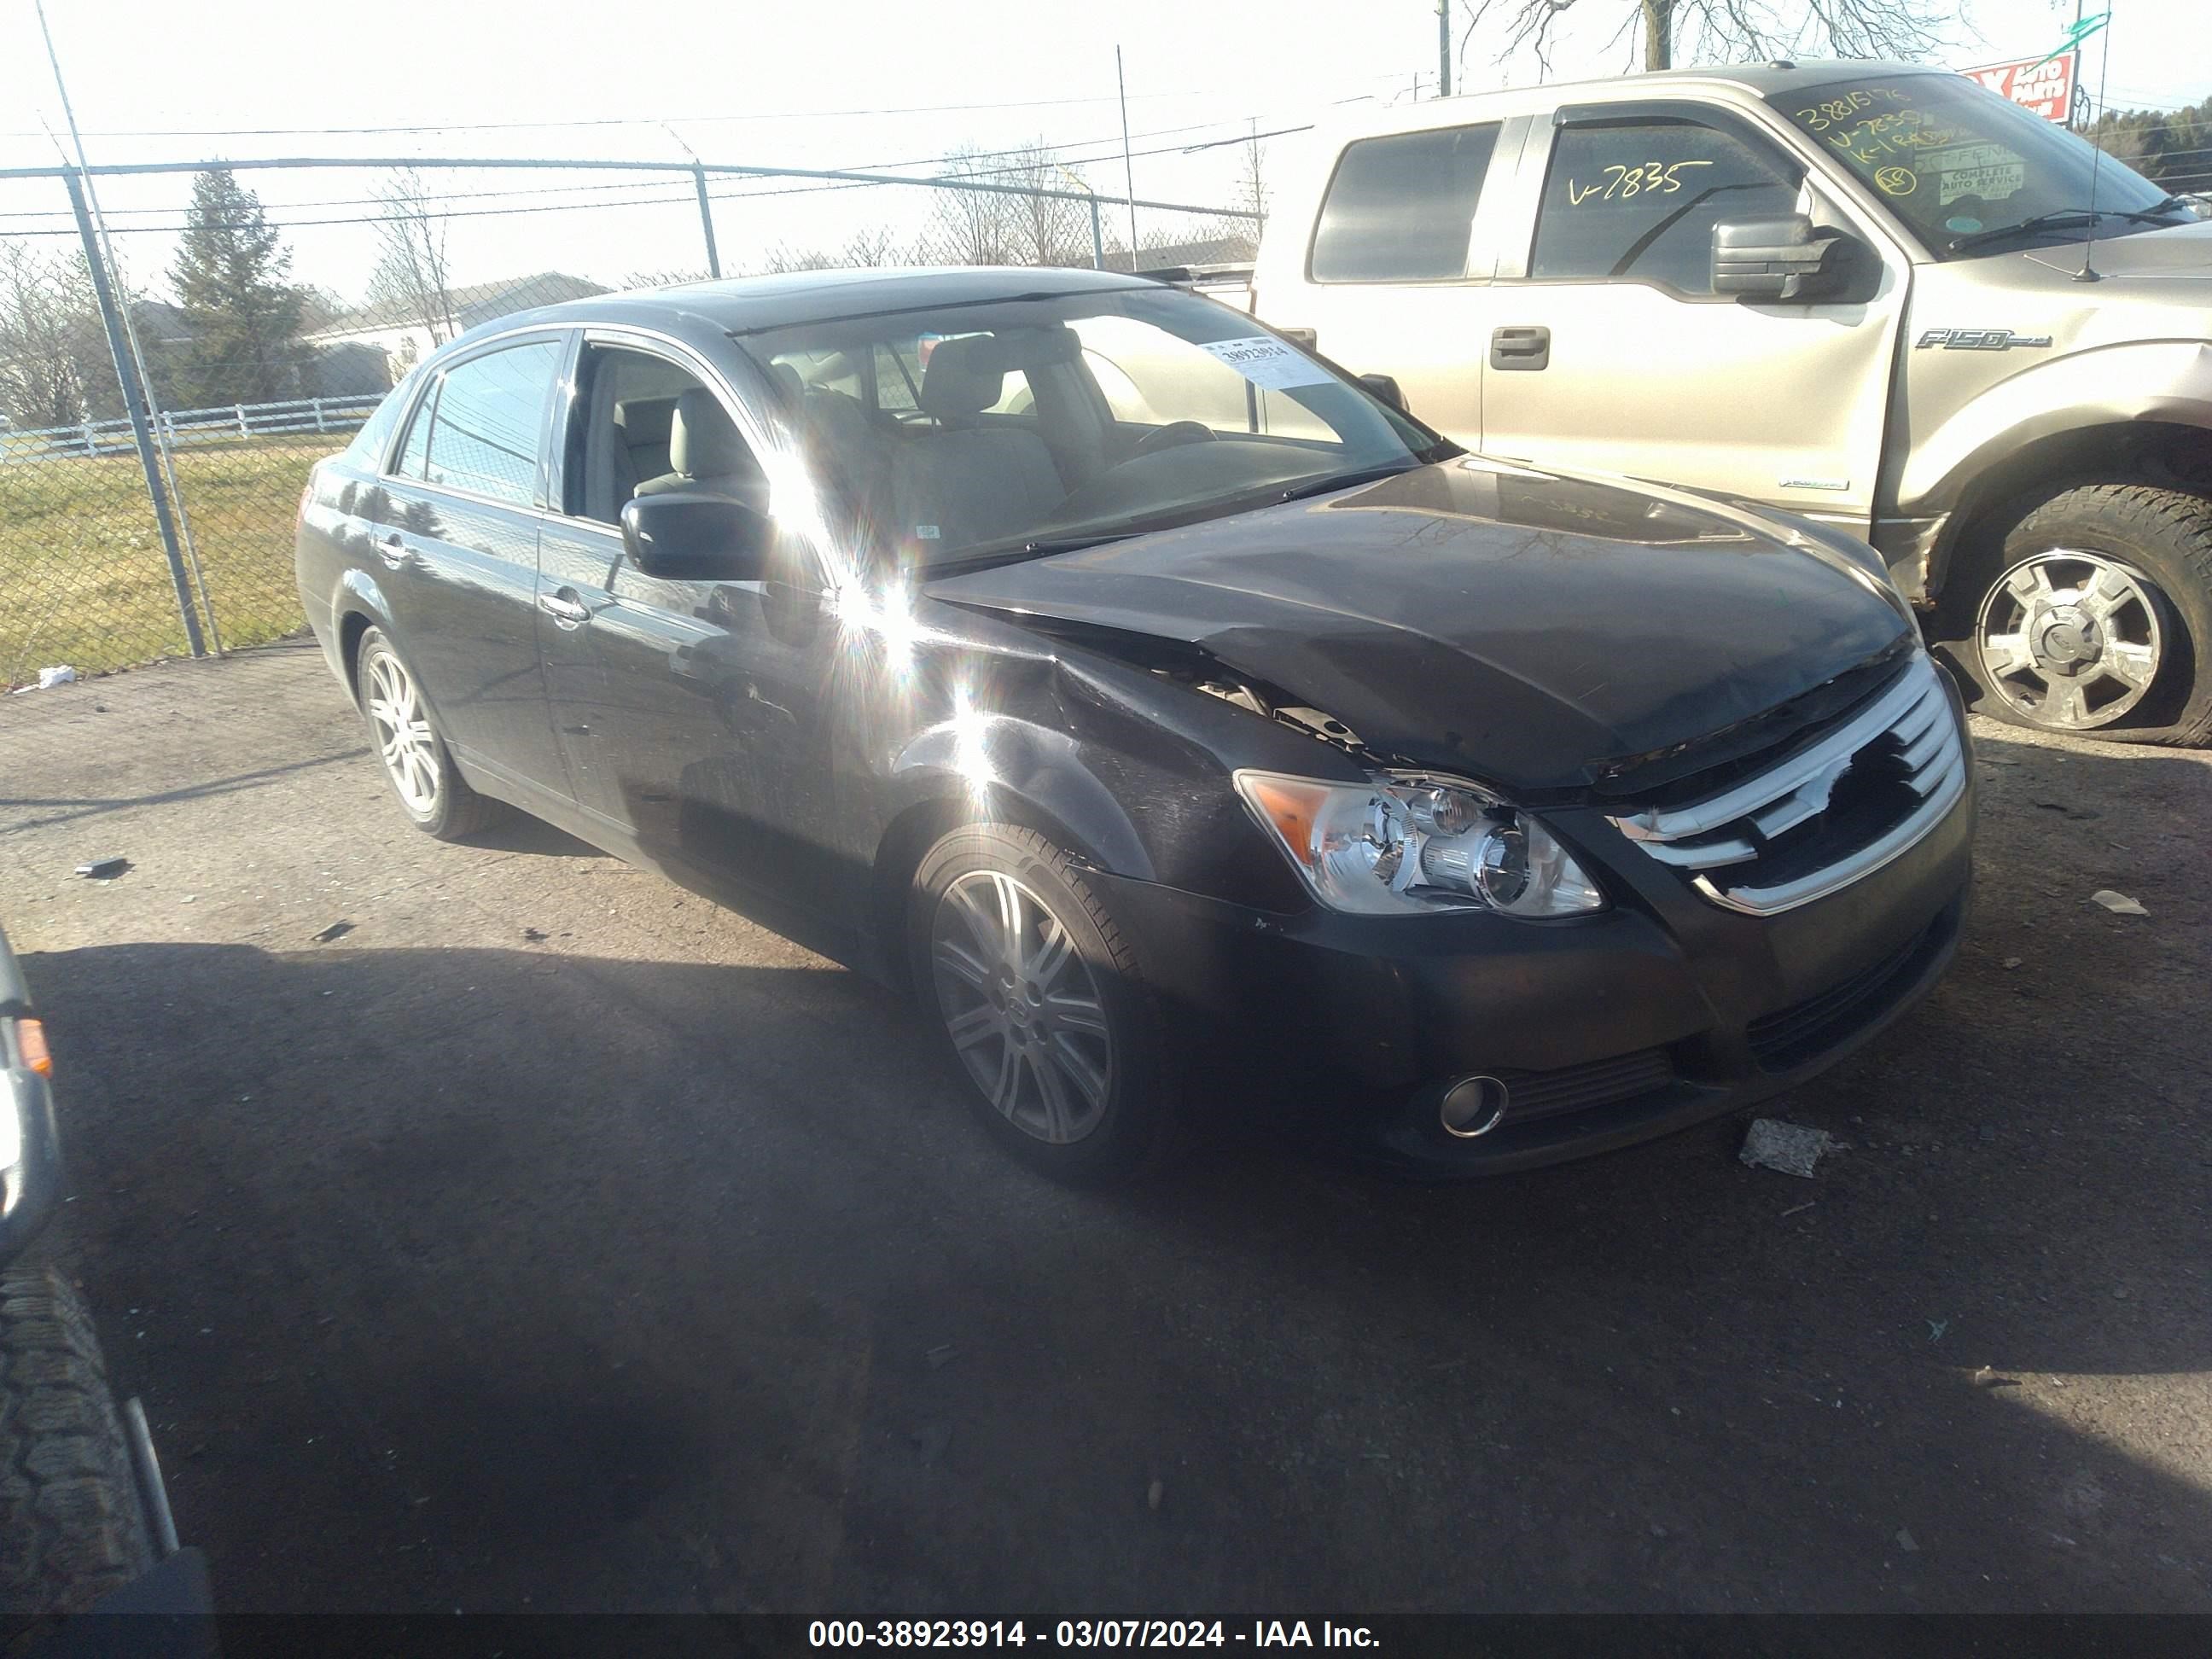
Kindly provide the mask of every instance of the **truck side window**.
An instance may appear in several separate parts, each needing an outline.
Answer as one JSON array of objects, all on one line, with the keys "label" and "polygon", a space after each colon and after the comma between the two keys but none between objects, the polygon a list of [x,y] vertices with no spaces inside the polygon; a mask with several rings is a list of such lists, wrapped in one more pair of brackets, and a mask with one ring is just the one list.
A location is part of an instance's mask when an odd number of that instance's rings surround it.
[{"label": "truck side window", "polygon": [[1557,134],[1539,212],[1529,265],[1531,278],[1601,278],[1652,281],[1686,295],[1709,295],[1711,226],[1719,219],[1790,213],[1796,207],[1802,172],[1726,131],[1688,120],[1647,118],[1569,125]]},{"label": "truck side window", "polygon": [[1376,282],[1449,279],[1465,276],[1467,248],[1480,187],[1496,143],[1498,123],[1478,126],[1419,131],[1361,140],[1347,146],[1332,178],[1320,213],[1310,255],[1310,276],[1315,282]]}]

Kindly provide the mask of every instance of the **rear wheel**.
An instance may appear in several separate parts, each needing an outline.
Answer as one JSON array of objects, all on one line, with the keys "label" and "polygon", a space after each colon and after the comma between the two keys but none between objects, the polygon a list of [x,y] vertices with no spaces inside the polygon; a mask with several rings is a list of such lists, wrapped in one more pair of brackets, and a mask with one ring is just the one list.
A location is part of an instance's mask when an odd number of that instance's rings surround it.
[{"label": "rear wheel", "polygon": [[88,1312],[72,1286],[50,1267],[16,1267],[0,1275],[0,1613],[20,1616],[76,1613],[151,1569],[154,1555],[128,1446],[114,1407]]},{"label": "rear wheel", "polygon": [[1940,632],[1951,658],[1966,672],[1979,694],[1975,710],[2017,725],[2120,741],[2191,744],[2212,740],[2212,675],[2206,669],[2207,647],[2212,647],[2212,501],[2185,492],[2135,484],[2100,484],[2067,489],[2026,511],[1948,594]]},{"label": "rear wheel", "polygon": [[372,625],[362,637],[356,672],[361,707],[386,775],[404,811],[418,828],[441,840],[459,840],[491,825],[503,813],[502,805],[477,793],[459,775],[412,670],[381,629]]},{"label": "rear wheel", "polygon": [[1042,836],[1014,825],[967,826],[943,836],[921,860],[912,890],[908,933],[917,992],[979,1116],[998,1140],[1026,1163],[1060,1179],[1079,1182],[1110,1179],[1141,1164],[1159,1152],[1173,1119],[1169,1044],[1133,955],[1102,900],[1065,854]]}]

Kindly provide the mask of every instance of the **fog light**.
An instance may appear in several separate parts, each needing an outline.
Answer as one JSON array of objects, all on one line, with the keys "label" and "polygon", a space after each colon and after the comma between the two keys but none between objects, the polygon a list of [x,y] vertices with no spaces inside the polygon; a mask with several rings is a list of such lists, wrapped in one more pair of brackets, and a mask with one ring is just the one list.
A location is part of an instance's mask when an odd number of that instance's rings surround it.
[{"label": "fog light", "polygon": [[1477,1075],[1457,1079],[1445,1092],[1439,1110],[1440,1122],[1448,1133],[1461,1139],[1475,1139],[1495,1128],[1505,1115],[1509,1103],[1509,1091],[1504,1082],[1492,1076]]}]

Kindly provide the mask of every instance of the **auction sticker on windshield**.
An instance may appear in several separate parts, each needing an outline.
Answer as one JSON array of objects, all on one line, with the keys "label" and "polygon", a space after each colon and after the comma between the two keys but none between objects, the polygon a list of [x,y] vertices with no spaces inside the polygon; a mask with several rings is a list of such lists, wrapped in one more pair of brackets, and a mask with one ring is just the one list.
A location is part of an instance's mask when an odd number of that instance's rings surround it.
[{"label": "auction sticker on windshield", "polygon": [[1200,343],[1202,349],[1219,359],[1257,386],[1275,390],[1334,384],[1334,375],[1281,342],[1268,337],[1253,337]]}]

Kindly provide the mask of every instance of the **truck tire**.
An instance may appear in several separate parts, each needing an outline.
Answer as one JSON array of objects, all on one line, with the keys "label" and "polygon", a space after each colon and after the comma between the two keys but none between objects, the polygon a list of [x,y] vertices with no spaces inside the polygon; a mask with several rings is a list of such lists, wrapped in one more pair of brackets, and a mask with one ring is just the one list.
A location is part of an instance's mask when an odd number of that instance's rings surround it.
[{"label": "truck tire", "polygon": [[17,1266],[0,1275],[0,1614],[21,1618],[82,1612],[105,1594],[139,1577],[154,1565],[154,1554],[128,1445],[114,1407],[88,1312],[73,1288],[52,1267]]},{"label": "truck tire", "polygon": [[2029,506],[1949,583],[1938,614],[1937,642],[1971,682],[1977,712],[2022,726],[2124,742],[2193,745],[2212,741],[2212,500],[2185,491],[2136,483],[2099,483],[2068,487]]}]

